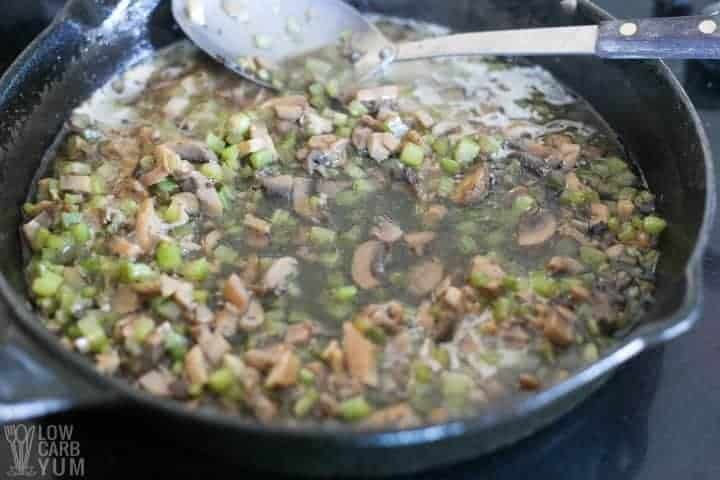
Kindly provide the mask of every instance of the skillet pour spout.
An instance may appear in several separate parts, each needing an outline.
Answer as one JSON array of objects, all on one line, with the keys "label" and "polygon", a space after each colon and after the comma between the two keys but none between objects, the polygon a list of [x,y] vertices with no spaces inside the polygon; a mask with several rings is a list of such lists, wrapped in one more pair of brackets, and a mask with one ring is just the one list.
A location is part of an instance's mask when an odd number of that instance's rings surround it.
[{"label": "skillet pour spout", "polygon": [[[473,417],[407,430],[358,431],[335,428],[295,428],[259,425],[248,420],[202,410],[190,411],[181,405],[152,398],[120,380],[99,375],[88,361],[66,350],[38,321],[27,299],[19,230],[21,209],[33,180],[40,174],[70,112],[114,74],[182,37],[169,12],[169,2],[158,0],[71,0],[57,20],[24,52],[0,80],[0,203],[4,208],[0,220],[0,291],[14,333],[0,342],[0,423],[13,422],[83,405],[102,404],[111,407],[131,403],[147,411],[148,422],[155,422],[176,439],[203,439],[201,448],[257,468],[296,474],[366,476],[406,473],[465,460],[518,441],[561,417],[598,388],[617,366],[646,349],[670,340],[689,329],[697,321],[701,307],[701,257],[707,243],[715,208],[713,165],[706,135],[692,105],[675,77],[661,61],[607,61],[590,57],[542,58],[537,61],[591,104],[619,136],[657,196],[658,210],[670,224],[660,246],[663,253],[658,270],[657,302],[642,320],[597,361],[561,383],[530,397],[523,397]],[[363,11],[433,22],[461,31],[590,24],[609,19],[609,15],[589,1],[579,0],[575,9],[555,0],[487,0],[438,2],[434,0],[371,0],[354,2]],[[277,451],[283,451],[283,461],[278,462]]]}]

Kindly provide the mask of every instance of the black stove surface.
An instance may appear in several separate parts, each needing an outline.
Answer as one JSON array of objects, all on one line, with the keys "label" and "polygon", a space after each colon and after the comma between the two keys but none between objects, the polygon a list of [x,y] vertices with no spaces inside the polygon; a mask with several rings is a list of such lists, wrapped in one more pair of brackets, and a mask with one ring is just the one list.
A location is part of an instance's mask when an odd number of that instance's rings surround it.
[{"label": "black stove surface", "polygon": [[[596,394],[563,419],[538,434],[498,453],[456,466],[409,477],[413,479],[508,479],[529,478],[562,480],[566,479],[713,480],[720,478],[720,325],[716,315],[720,310],[720,247],[712,241],[705,259],[705,313],[693,331],[663,347],[643,354],[626,365]],[[178,475],[182,478],[198,476],[272,479],[272,475],[251,472],[238,465],[221,464],[211,457],[180,449],[171,440],[157,442],[143,424],[142,413],[129,408],[110,411],[83,411],[53,416],[45,424],[74,424],[73,440],[80,440],[86,478],[107,478]],[[0,65],[12,58],[48,20],[62,0],[4,0],[0,29]],[[712,78],[705,65],[677,63],[672,65],[699,109],[720,163],[720,74]],[[699,9],[711,2],[704,0],[597,0],[599,4],[621,17],[641,17],[657,14],[659,5],[675,7],[674,12],[687,12],[689,8]],[[0,448],[0,479],[11,464],[10,452],[3,444]],[[720,231],[716,228],[712,238],[720,241]]]}]

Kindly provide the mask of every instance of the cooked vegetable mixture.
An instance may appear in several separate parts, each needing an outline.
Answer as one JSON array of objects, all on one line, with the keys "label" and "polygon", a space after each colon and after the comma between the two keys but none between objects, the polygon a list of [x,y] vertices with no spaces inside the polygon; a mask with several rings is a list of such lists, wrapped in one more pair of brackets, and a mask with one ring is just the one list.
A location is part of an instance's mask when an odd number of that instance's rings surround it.
[{"label": "cooked vegetable mixture", "polygon": [[[268,422],[289,424],[348,423],[365,428],[418,425],[482,411],[495,402],[543,389],[593,361],[642,315],[652,299],[658,240],[667,223],[654,212],[654,198],[588,106],[568,92],[539,67],[493,59],[445,60],[401,66],[348,94],[336,62],[329,53],[309,58],[289,76],[287,93],[275,94],[235,77],[184,46],[119,77],[76,112],[68,124],[69,133],[52,164],[52,174],[38,181],[22,232],[32,253],[26,269],[31,295],[46,324],[68,348],[91,357],[101,372],[126,379],[147,392],[186,403],[191,408],[214,408]],[[396,39],[434,34],[436,27],[382,21],[381,28]]]}]

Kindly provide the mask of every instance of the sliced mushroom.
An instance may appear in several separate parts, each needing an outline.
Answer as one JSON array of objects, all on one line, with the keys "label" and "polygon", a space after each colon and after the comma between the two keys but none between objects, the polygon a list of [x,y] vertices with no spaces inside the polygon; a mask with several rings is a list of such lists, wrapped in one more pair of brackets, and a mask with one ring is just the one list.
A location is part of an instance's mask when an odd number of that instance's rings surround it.
[{"label": "sliced mushroom", "polygon": [[553,238],[558,227],[557,221],[554,215],[550,212],[544,211],[544,212],[528,214],[523,217],[518,227],[518,234],[517,241],[519,246],[528,247],[540,245]]},{"label": "sliced mushroom", "polygon": [[195,345],[189,350],[185,356],[185,372],[192,384],[202,385],[208,380],[208,366],[204,354],[199,345]]},{"label": "sliced mushroom", "polygon": [[366,385],[377,386],[378,378],[376,363],[376,348],[374,344],[368,340],[350,323],[347,322],[343,324],[343,355],[349,372],[352,377]]},{"label": "sliced mushroom", "polygon": [[138,245],[144,252],[148,252],[153,248],[154,244],[153,231],[155,220],[154,204],[152,198],[147,198],[142,203],[137,213],[135,229],[135,235]]},{"label": "sliced mushroom", "polygon": [[566,273],[575,274],[582,273],[585,269],[584,265],[577,260],[569,257],[555,256],[550,259],[546,265],[547,270],[553,273]]},{"label": "sliced mushroom", "polygon": [[423,224],[429,227],[434,227],[441,222],[443,218],[447,215],[448,209],[443,205],[439,204],[435,204],[429,206],[423,216]]},{"label": "sliced mushroom", "polygon": [[370,138],[373,133],[372,129],[362,126],[358,126],[352,130],[351,140],[354,146],[360,151],[366,150],[368,146],[368,142]]},{"label": "sliced mushroom", "polygon": [[81,193],[92,193],[92,185],[90,176],[80,175],[61,175],[59,179],[59,186],[60,190]]},{"label": "sliced mushroom", "polygon": [[444,267],[442,263],[436,259],[432,259],[420,263],[412,267],[408,274],[408,291],[412,294],[419,297],[429,293],[442,281],[444,273]]},{"label": "sliced mushroom", "polygon": [[339,138],[334,135],[317,135],[310,138],[308,145],[310,150],[304,160],[304,167],[311,174],[315,172],[325,175],[326,168],[331,168],[339,166],[345,163],[346,157],[346,150],[350,140],[343,138]]},{"label": "sliced mushroom", "polygon": [[192,171],[189,176],[193,183],[196,190],[196,195],[203,210],[208,216],[215,217],[221,216],[223,212],[223,204],[214,186],[212,181],[197,171]]},{"label": "sliced mushroom", "polygon": [[288,346],[283,344],[277,344],[262,348],[257,348],[249,350],[245,353],[244,358],[245,362],[252,367],[262,371],[266,371],[270,369],[279,362],[283,354],[288,350]]},{"label": "sliced mushroom", "polygon": [[395,101],[400,96],[400,88],[396,85],[385,85],[376,87],[363,89],[358,90],[355,96],[355,100],[364,104],[374,110],[378,108],[383,103]]},{"label": "sliced mushroom", "polygon": [[225,299],[236,307],[240,315],[244,314],[248,309],[250,304],[250,293],[247,289],[242,279],[237,274],[232,274],[225,282],[223,291]]},{"label": "sliced mushroom", "polygon": [[286,331],[284,342],[295,345],[304,344],[310,341],[313,331],[313,326],[311,322],[305,322],[301,323],[289,325]]},{"label": "sliced mushroom", "polygon": [[403,230],[387,217],[381,217],[377,225],[372,228],[370,232],[373,237],[385,243],[391,244],[403,237]]},{"label": "sliced mushroom", "polygon": [[317,193],[326,195],[330,199],[334,199],[339,192],[349,189],[352,185],[352,182],[348,181],[330,180],[323,179],[319,179],[316,183],[316,189]]},{"label": "sliced mushroom", "polygon": [[432,128],[435,122],[432,116],[427,112],[423,110],[419,110],[413,113],[417,121],[426,129]]},{"label": "sliced mushroom", "polygon": [[137,311],[140,307],[140,300],[138,294],[127,286],[120,286],[115,292],[111,301],[111,308],[113,313],[124,315]]},{"label": "sliced mushroom", "polygon": [[294,178],[289,175],[279,175],[277,176],[262,176],[258,179],[261,184],[269,194],[282,197],[290,198],[293,191]]},{"label": "sliced mushroom", "polygon": [[543,333],[546,338],[556,345],[562,347],[566,347],[570,345],[574,342],[575,338],[574,330],[568,319],[560,315],[556,309],[549,308],[542,319]]},{"label": "sliced mushroom", "polygon": [[434,240],[436,236],[436,232],[426,231],[421,232],[415,232],[409,233],[404,235],[404,240],[413,251],[416,255],[420,256],[424,255],[424,251],[427,244],[428,244]]},{"label": "sliced mushroom", "polygon": [[160,285],[161,295],[164,297],[171,297],[181,306],[188,310],[192,310],[196,305],[193,295],[194,288],[190,282],[183,281],[166,275],[161,275],[160,280]]},{"label": "sliced mushroom", "polygon": [[298,274],[298,262],[295,258],[287,256],[276,259],[264,274],[262,280],[262,289],[267,292],[274,292],[279,295],[286,290],[290,281]]},{"label": "sliced mushroom", "polygon": [[221,361],[223,356],[231,350],[231,346],[225,338],[218,332],[210,333],[205,326],[203,332],[198,339],[198,344],[202,350],[205,356],[213,365],[217,365]]},{"label": "sliced mushroom", "polygon": [[37,230],[43,227],[49,227],[52,223],[52,218],[47,211],[44,211],[38,215],[30,221],[24,224],[22,228],[24,234],[26,238],[31,243],[33,239]]},{"label": "sliced mushroom", "polygon": [[244,316],[239,320],[238,325],[241,330],[245,332],[250,332],[258,329],[264,324],[264,311],[261,303],[256,300],[252,300]]},{"label": "sliced mushroom", "polygon": [[382,304],[372,304],[365,307],[359,316],[364,318],[372,325],[382,328],[388,332],[393,334],[399,331],[405,320],[404,308],[402,304],[396,301],[392,301]]},{"label": "sliced mushroom", "polygon": [[296,213],[305,218],[312,218],[314,214],[314,210],[310,203],[310,194],[312,187],[312,183],[310,179],[304,178],[295,178],[293,182],[292,198],[293,208]]},{"label": "sliced mushroom", "polygon": [[255,216],[249,213],[244,216],[243,224],[247,227],[262,235],[269,235],[271,230],[271,224],[268,222]]},{"label": "sliced mushroom", "polygon": [[457,186],[450,197],[453,202],[462,205],[467,205],[475,203],[485,198],[488,193],[489,187],[489,174],[485,164],[482,164],[474,170],[466,175],[463,179]]},{"label": "sliced mushroom", "polygon": [[300,360],[290,349],[281,355],[278,361],[270,371],[265,382],[265,387],[268,388],[286,387],[294,385],[297,381],[297,377],[300,366]]},{"label": "sliced mushroom", "polygon": [[170,396],[170,385],[174,380],[172,374],[166,370],[155,369],[157,370],[151,370],[141,376],[138,380],[139,385],[146,390],[154,395],[161,396]]},{"label": "sliced mushroom", "polygon": [[363,289],[371,289],[380,286],[380,281],[375,277],[373,265],[378,257],[385,252],[385,245],[381,242],[376,240],[372,240],[364,243],[357,247],[353,255],[352,270],[352,277],[354,282]]},{"label": "sliced mushroom", "polygon": [[413,410],[411,406],[406,403],[402,403],[386,407],[376,411],[361,423],[365,426],[371,428],[384,428],[390,425],[402,428],[406,428],[419,424],[419,419]]},{"label": "sliced mushroom", "polygon": [[304,114],[300,120],[300,124],[304,127],[309,134],[314,135],[319,135],[328,133],[332,133],[334,129],[332,121],[325,118],[312,111],[309,111]]},{"label": "sliced mushroom", "polygon": [[202,142],[193,140],[180,140],[170,143],[166,143],[165,146],[176,153],[181,158],[190,162],[199,163],[218,162],[218,156],[210,149],[208,145]]}]

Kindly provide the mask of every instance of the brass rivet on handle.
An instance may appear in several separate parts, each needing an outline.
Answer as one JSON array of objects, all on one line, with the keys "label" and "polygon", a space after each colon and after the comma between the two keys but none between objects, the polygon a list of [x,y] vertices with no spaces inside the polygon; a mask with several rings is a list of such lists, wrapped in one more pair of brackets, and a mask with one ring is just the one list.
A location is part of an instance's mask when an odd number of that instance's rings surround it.
[{"label": "brass rivet on handle", "polygon": [[717,30],[718,26],[716,21],[709,19],[701,21],[698,27],[701,33],[706,34],[712,34]]},{"label": "brass rivet on handle", "polygon": [[621,35],[626,36],[632,36],[636,34],[638,30],[638,25],[632,22],[624,22],[620,27],[619,31]]}]

